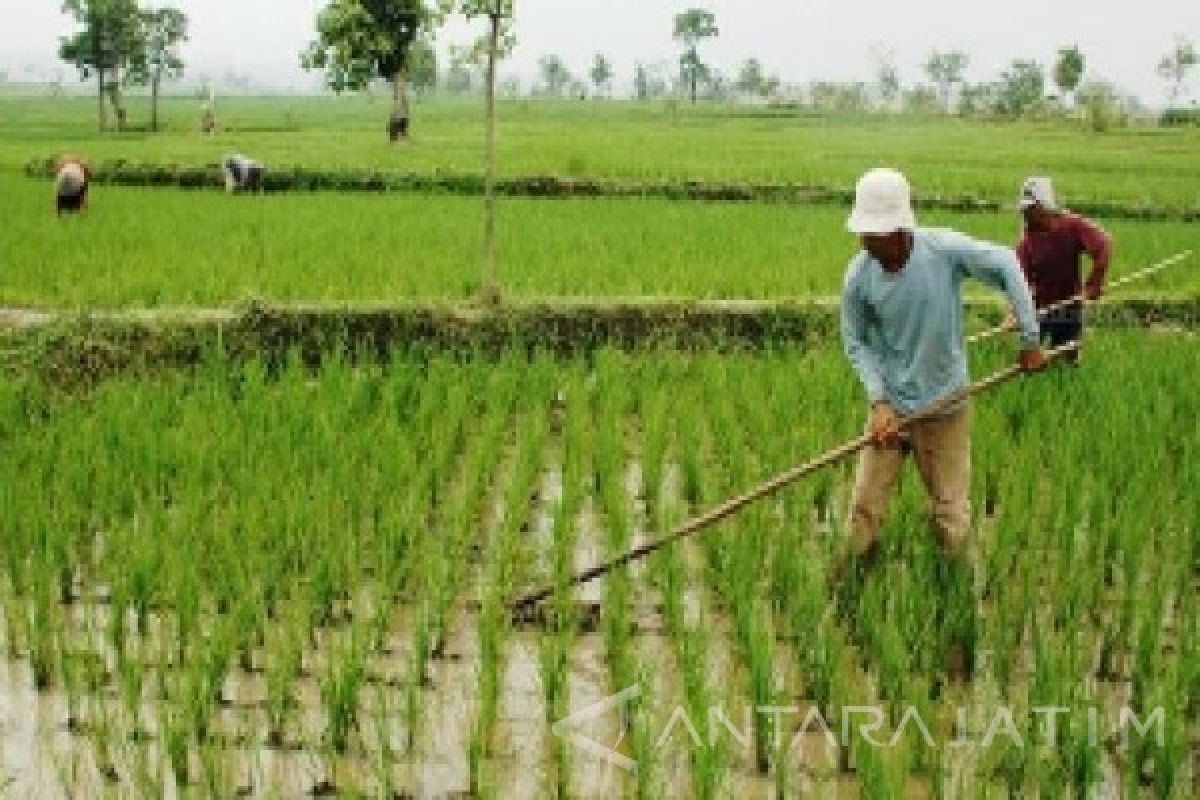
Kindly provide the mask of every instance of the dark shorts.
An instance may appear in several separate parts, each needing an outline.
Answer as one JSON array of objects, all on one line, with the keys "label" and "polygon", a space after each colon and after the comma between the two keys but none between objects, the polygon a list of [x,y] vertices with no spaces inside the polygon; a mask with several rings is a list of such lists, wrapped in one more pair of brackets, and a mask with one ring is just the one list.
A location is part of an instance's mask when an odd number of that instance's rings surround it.
[{"label": "dark shorts", "polygon": [[407,136],[409,124],[408,116],[396,115],[389,118],[388,130],[389,138],[394,141]]},{"label": "dark shorts", "polygon": [[263,187],[264,173],[264,169],[260,166],[250,166],[247,170],[242,184],[242,188],[252,191],[261,189]]},{"label": "dark shorts", "polygon": [[[1083,334],[1083,308],[1077,303],[1046,315],[1041,322],[1041,337],[1043,342],[1052,348],[1059,347],[1070,342],[1081,341]],[[1069,356],[1073,359],[1077,358],[1077,351]]]},{"label": "dark shorts", "polygon": [[232,177],[238,190],[247,191],[254,191],[263,188],[265,169],[259,165],[254,165],[243,168],[241,164],[235,162],[227,165],[227,170]]},{"label": "dark shorts", "polygon": [[56,209],[59,214],[79,212],[82,208],[86,198],[87,188],[86,186],[76,194],[62,194],[56,195]]}]

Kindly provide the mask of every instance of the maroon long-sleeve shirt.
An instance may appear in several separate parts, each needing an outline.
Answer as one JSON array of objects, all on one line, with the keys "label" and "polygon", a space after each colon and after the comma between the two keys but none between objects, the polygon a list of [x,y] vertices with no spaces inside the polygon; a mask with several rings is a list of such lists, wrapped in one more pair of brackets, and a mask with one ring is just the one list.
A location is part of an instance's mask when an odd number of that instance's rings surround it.
[{"label": "maroon long-sleeve shirt", "polygon": [[1055,218],[1052,230],[1042,233],[1025,232],[1015,250],[1038,309],[1066,300],[1081,293],[1085,285],[1082,281],[1082,254],[1087,253],[1094,264],[1086,283],[1087,289],[1098,296],[1103,288],[1112,252],[1111,237],[1100,227],[1082,216],[1064,212]]}]

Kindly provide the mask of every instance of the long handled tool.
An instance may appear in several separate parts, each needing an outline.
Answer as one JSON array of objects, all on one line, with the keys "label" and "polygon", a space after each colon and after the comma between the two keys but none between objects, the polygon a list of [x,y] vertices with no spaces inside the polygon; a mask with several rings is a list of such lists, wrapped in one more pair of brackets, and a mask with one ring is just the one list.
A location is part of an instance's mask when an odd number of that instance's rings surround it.
[{"label": "long handled tool", "polygon": [[[1186,250],[1171,257],[1109,283],[1108,290],[1113,290],[1161,271],[1191,256],[1192,250]],[[1075,304],[1088,302],[1085,294],[1079,294],[1038,310],[1039,318]],[[967,338],[967,344],[973,344],[1011,330],[1010,325],[1004,324],[979,332]]]},{"label": "long handled tool", "polygon": [[[866,447],[874,440],[870,434],[863,434],[804,464],[791,468],[759,486],[683,523],[670,533],[627,552],[611,560],[578,573],[563,588],[569,588],[589,582],[629,563],[642,558],[676,541],[708,528],[732,515],[744,507],[768,496],[812,473],[834,464]],[[917,421],[935,416],[971,397],[991,389],[1013,378],[1022,372],[1020,365],[1012,365],[964,388],[950,394],[917,413],[902,419],[899,424],[901,430]],[[549,586],[528,594],[512,605],[513,612],[520,613],[530,609],[553,594],[559,586]],[[1046,352],[1048,362],[1078,348],[1078,342],[1072,342]]]},{"label": "long handled tool", "polygon": [[[866,447],[873,440],[869,434],[864,434],[804,464],[791,468],[759,486],[683,523],[670,533],[627,552],[611,560],[578,573],[563,588],[569,588],[589,582],[697,532],[708,528],[731,516],[746,506],[770,495],[810,474],[836,463]],[[919,412],[900,421],[901,429],[918,420],[934,416],[968,398],[991,389],[1021,373],[1019,365],[1013,365],[947,396]],[[1110,290],[1163,270],[1192,255],[1188,250],[1109,284]],[[512,605],[513,612],[519,614],[527,612],[554,593],[560,586],[549,586],[526,595]],[[1079,348],[1079,342],[1071,342],[1047,352],[1047,360],[1050,361]],[[969,337],[968,342],[973,343],[1007,331],[1007,326],[1000,326]],[[1080,295],[1041,310],[1040,316],[1074,303],[1084,301],[1084,296]]]}]

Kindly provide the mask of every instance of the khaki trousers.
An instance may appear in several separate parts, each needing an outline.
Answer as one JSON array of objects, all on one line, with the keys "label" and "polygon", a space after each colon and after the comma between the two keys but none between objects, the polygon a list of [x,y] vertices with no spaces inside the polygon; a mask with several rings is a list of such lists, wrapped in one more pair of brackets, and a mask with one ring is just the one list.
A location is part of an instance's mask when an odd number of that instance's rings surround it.
[{"label": "khaki trousers", "polygon": [[[943,553],[950,557],[962,556],[970,525],[970,407],[965,407],[950,414],[916,422],[906,428],[919,473],[931,501],[932,528]],[[871,446],[860,451],[848,523],[850,550],[856,555],[863,555],[876,542],[908,448]]]}]

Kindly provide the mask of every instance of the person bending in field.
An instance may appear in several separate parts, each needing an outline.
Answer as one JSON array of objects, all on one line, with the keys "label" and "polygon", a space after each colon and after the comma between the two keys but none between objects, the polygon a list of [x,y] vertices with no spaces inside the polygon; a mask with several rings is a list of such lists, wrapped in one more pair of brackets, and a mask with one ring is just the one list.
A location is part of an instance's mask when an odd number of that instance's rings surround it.
[{"label": "person bending in field", "polygon": [[83,158],[68,155],[60,158],[56,165],[55,188],[55,203],[57,215],[61,217],[64,213],[77,213],[86,209],[89,184],[92,174],[90,166]]},{"label": "person bending in field", "polygon": [[[1022,185],[1019,207],[1024,219],[1024,230],[1016,250],[1024,274],[1031,289],[1036,307],[1039,311],[1079,297],[1092,302],[1101,296],[1112,254],[1112,238],[1098,225],[1082,216],[1062,210],[1057,207],[1052,181],[1047,177],[1030,177]],[[1043,338],[1053,347],[1080,340],[1083,332],[1083,302],[1076,300],[1044,315],[1041,327]],[[1086,252],[1093,265],[1086,283],[1082,281],[1082,257]],[[1071,363],[1078,365],[1079,353],[1078,348],[1067,355]]]},{"label": "person bending in field", "polygon": [[225,159],[223,165],[226,189],[230,193],[249,191],[256,191],[262,189],[265,173],[265,169],[260,163],[240,154],[234,154]]},{"label": "person bending in field", "polygon": [[[899,171],[884,168],[867,171],[858,182],[848,229],[859,237],[862,249],[848,264],[841,301],[841,329],[845,353],[865,389],[869,407],[867,429],[873,443],[861,451],[847,521],[848,536],[833,567],[833,579],[844,587],[858,583],[844,580],[849,572],[857,578],[878,558],[880,529],[906,453],[912,453],[931,504],[932,527],[943,556],[941,563],[949,584],[967,592],[966,548],[970,524],[970,407],[966,400],[936,416],[913,423],[901,435],[901,420],[968,386],[969,377],[963,332],[962,284],[969,276],[1005,293],[1018,318],[1021,343],[1020,365],[1026,372],[1041,369],[1046,361],[1032,299],[1012,250],[952,231],[917,227],[908,181]],[[954,636],[969,657],[974,636]]]}]

